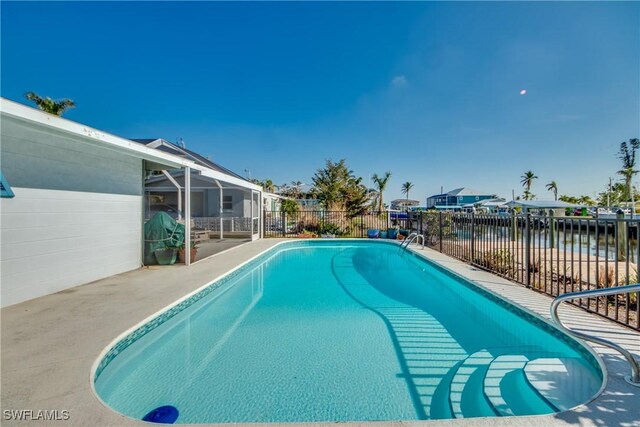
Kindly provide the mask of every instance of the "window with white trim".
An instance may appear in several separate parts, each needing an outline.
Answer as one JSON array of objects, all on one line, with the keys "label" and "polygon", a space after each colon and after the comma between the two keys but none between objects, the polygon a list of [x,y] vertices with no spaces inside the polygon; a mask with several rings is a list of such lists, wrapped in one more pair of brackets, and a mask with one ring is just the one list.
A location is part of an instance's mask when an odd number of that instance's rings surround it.
[{"label": "window with white trim", "polygon": [[223,195],[223,199],[222,208],[227,211],[233,210],[233,199],[231,195]]}]

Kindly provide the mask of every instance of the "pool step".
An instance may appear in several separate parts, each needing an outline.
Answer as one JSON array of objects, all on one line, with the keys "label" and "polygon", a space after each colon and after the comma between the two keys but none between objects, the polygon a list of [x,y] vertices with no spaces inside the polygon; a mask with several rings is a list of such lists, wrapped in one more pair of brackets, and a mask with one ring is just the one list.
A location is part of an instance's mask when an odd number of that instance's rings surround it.
[{"label": "pool step", "polygon": [[559,386],[568,375],[579,375],[581,371],[589,368],[572,359],[564,359],[545,357],[535,358],[536,354],[505,354],[505,349],[483,349],[472,354],[457,366],[451,380],[449,397],[452,418],[531,415],[551,413],[572,407],[587,400],[596,384],[587,386],[587,391],[581,392],[579,396],[567,399],[567,394]]},{"label": "pool step", "polygon": [[489,367],[484,382],[484,392],[493,406],[501,416],[528,415],[550,413],[556,411],[555,407],[551,406],[532,386],[526,379],[524,372],[525,367],[530,360],[526,355],[503,355],[495,358]]},{"label": "pool step", "polygon": [[[586,401],[595,394],[601,385],[596,377],[589,375],[590,368],[584,360],[575,358],[541,357],[529,362],[524,370],[526,379],[544,398],[558,410],[563,411],[570,409]],[[574,378],[581,378],[581,382],[576,382]]]},{"label": "pool step", "polygon": [[452,379],[450,389],[450,401],[452,414],[455,418],[472,417],[495,416],[495,412],[487,400],[482,392],[482,383],[489,366],[494,359],[493,355],[487,350],[481,350],[472,354],[460,365]]},{"label": "pool step", "polygon": [[[556,412],[560,407],[553,400],[563,401],[564,393],[557,391],[557,382],[567,375],[566,360],[553,359],[558,353],[540,352],[538,347],[532,346],[505,347],[482,349],[464,358],[465,352],[436,319],[420,309],[392,299],[373,289],[355,267],[352,257],[345,253],[335,257],[332,264],[334,273],[345,290],[352,298],[384,319],[397,352],[403,370],[398,376],[406,381],[417,411],[421,418],[440,419],[540,414]],[[577,403],[588,399],[589,395]]]}]

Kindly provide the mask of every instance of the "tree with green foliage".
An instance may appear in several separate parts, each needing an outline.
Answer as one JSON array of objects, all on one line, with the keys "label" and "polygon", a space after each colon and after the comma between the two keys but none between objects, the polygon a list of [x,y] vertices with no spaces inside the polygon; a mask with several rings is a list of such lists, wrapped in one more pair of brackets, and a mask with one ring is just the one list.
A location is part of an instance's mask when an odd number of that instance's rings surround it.
[{"label": "tree with green foliage", "polygon": [[582,195],[578,197],[574,196],[564,195],[559,196],[559,200],[567,203],[579,205],[593,206],[597,204],[597,202],[587,195]]},{"label": "tree with green foliage", "polygon": [[414,187],[414,184],[408,181],[402,184],[402,193],[406,195],[406,199],[408,200],[409,198],[409,194],[410,190]]},{"label": "tree with green foliage", "polygon": [[536,196],[530,192],[531,188],[534,179],[539,178],[530,170],[526,172],[521,176],[521,183],[525,189],[523,196],[523,200],[531,200]]},{"label": "tree with green foliage", "polygon": [[558,200],[558,187],[556,181],[551,181],[550,183],[546,184],[546,187],[548,191],[552,191],[554,195],[554,200]]},{"label": "tree with green foliage", "polygon": [[345,190],[345,209],[349,218],[352,218],[358,215],[364,214],[368,206],[366,206],[369,199],[368,188],[362,184],[362,178],[360,177],[356,178],[351,176]]},{"label": "tree with green foliage", "polygon": [[566,203],[575,204],[579,204],[579,198],[574,196],[565,195],[561,195],[559,198],[559,200]]},{"label": "tree with green foliage", "polygon": [[291,183],[290,192],[290,196],[296,199],[301,199],[303,195],[302,190],[302,185],[305,184],[301,181],[292,181]]},{"label": "tree with green foliage", "polygon": [[261,182],[261,184],[263,188],[266,192],[271,192],[272,194],[275,190],[275,186],[272,180],[270,179],[265,179],[265,180]]},{"label": "tree with green foliage", "polygon": [[388,184],[388,182],[391,176],[391,172],[387,171],[383,176],[379,176],[376,172],[372,176],[372,180],[375,186],[376,196],[375,194],[374,205],[380,213],[384,210],[383,194]]},{"label": "tree with green foliage", "polygon": [[622,162],[622,169],[616,172],[623,177],[625,185],[624,201],[631,201],[631,185],[633,177],[639,171],[635,169],[636,163],[636,154],[639,147],[640,149],[640,139],[634,138],[628,141],[624,141],[620,144],[620,148],[618,153],[618,157]]},{"label": "tree with green foliage", "polygon": [[364,211],[367,198],[367,188],[362,183],[362,178],[355,177],[352,171],[347,167],[345,159],[335,162],[327,160],[324,168],[318,169],[312,179],[314,187],[314,193],[321,202],[326,210],[346,210],[349,216],[354,216]]},{"label": "tree with green foliage", "polygon": [[[612,185],[610,190],[608,184],[606,190],[601,192],[597,195],[597,201],[598,205],[605,206],[609,205],[614,206],[618,206],[628,200],[626,184],[622,182],[617,182]],[[640,200],[640,194],[637,189],[633,188],[635,200]]]},{"label": "tree with green foliage", "polygon": [[68,99],[64,99],[56,101],[48,97],[43,98],[33,92],[29,92],[25,94],[25,98],[35,103],[37,107],[46,112],[54,115],[61,116],[67,109],[75,107],[75,101]]},{"label": "tree with green foliage", "polygon": [[594,206],[597,204],[595,200],[593,200],[590,196],[586,195],[583,195],[578,198],[578,204],[583,205],[590,206]]},{"label": "tree with green foliage", "polygon": [[300,211],[300,207],[296,201],[291,199],[284,199],[281,203],[281,211],[288,215],[292,215]]}]

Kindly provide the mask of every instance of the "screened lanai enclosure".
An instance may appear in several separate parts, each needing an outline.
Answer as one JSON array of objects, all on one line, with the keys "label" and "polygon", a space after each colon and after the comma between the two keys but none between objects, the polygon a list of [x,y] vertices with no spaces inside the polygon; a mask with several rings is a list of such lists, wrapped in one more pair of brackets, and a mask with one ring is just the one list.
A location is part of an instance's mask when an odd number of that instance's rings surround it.
[{"label": "screened lanai enclosure", "polygon": [[[197,243],[197,259],[202,259],[236,245],[262,237],[261,223],[261,212],[262,188],[205,157],[186,148],[184,143],[175,144],[161,139],[132,139],[136,143],[181,157],[193,163],[189,166],[176,169],[164,169],[154,164],[147,163],[145,178],[144,216],[146,222],[159,212],[165,212],[178,221],[184,223],[186,229],[185,246]],[[188,258],[185,263],[190,263]]]},{"label": "screened lanai enclosure", "polygon": [[[260,202],[261,198],[260,191],[206,176],[197,171],[191,171],[190,205],[191,223],[194,233],[201,234],[206,233],[207,237],[219,239],[238,238],[242,239],[247,238],[253,240],[260,237]],[[178,220],[184,220],[186,203],[186,190],[184,170],[157,172],[148,177],[145,184],[145,213],[146,219],[151,218],[156,212],[165,211]]]}]

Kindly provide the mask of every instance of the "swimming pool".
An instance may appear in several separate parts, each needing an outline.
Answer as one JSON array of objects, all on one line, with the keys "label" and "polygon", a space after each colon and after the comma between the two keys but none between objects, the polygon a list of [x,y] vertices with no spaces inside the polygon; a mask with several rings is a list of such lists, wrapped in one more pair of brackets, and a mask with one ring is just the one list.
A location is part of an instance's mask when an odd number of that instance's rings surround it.
[{"label": "swimming pool", "polygon": [[105,350],[94,367],[93,379],[96,393],[105,404],[123,414],[139,420],[155,408],[170,405],[179,410],[178,423],[404,420],[543,414],[569,409],[592,398],[602,386],[603,375],[597,360],[587,349],[538,318],[413,253],[399,250],[397,244],[375,241],[337,240],[284,242],[181,301],[153,319],[129,331]]}]

